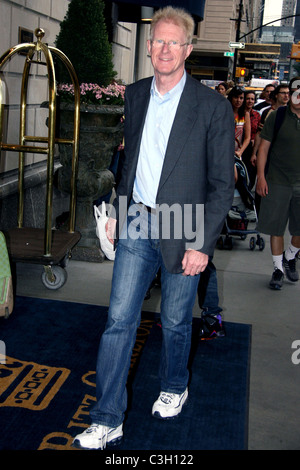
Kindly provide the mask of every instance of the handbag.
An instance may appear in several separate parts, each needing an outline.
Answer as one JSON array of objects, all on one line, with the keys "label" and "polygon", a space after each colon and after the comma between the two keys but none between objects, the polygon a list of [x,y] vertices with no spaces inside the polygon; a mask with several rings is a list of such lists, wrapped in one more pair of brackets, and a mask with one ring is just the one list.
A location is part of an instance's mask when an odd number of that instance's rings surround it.
[{"label": "handbag", "polygon": [[0,317],[8,318],[12,312],[14,303],[13,290],[13,284],[10,265],[5,236],[1,231],[0,233]]},{"label": "handbag", "polygon": [[98,207],[94,204],[94,214],[96,222],[96,234],[99,239],[101,249],[105,255],[109,260],[115,260],[115,254],[114,245],[108,240],[105,228],[108,218],[106,211],[106,205],[104,201],[103,201],[101,206]]}]

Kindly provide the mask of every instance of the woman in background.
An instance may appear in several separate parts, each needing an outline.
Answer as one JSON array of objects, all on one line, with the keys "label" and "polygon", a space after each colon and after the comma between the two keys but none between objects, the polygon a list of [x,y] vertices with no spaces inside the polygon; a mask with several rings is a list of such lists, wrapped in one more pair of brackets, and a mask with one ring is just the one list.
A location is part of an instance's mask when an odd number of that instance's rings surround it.
[{"label": "woman in background", "polygon": [[[232,106],[235,122],[235,154],[239,159],[244,161],[244,156],[248,147],[250,143],[251,135],[251,126],[250,115],[248,111],[246,111],[244,104],[245,95],[245,91],[243,87],[234,86],[228,95],[228,99]],[[237,169],[236,164],[234,166],[234,172],[236,187],[242,200],[245,204],[245,200],[243,198],[243,192],[240,191],[244,188],[239,183],[240,181]],[[248,208],[246,208],[246,213],[248,218]],[[254,214],[249,214],[252,219]],[[231,210],[231,218],[233,214]]]},{"label": "woman in background", "polygon": [[228,96],[228,99],[231,103],[234,115],[235,123],[235,154],[238,158],[243,159],[243,154],[250,142],[251,134],[251,125],[249,112],[245,110],[243,105],[245,92],[243,88],[235,86],[233,87]]},{"label": "woman in background", "polygon": [[249,90],[245,92],[243,106],[244,110],[249,113],[250,119],[251,134],[250,135],[250,142],[248,146],[245,150],[243,154],[243,160],[246,166],[248,173],[250,181],[250,188],[252,189],[255,183],[256,177],[256,169],[251,162],[252,151],[253,151],[255,139],[257,132],[258,132],[261,120],[260,112],[254,110],[253,108],[255,104],[255,93]]},{"label": "woman in background", "polygon": [[222,82],[217,85],[216,90],[217,92],[225,97],[227,97],[226,93],[228,89],[228,86],[226,82]]}]

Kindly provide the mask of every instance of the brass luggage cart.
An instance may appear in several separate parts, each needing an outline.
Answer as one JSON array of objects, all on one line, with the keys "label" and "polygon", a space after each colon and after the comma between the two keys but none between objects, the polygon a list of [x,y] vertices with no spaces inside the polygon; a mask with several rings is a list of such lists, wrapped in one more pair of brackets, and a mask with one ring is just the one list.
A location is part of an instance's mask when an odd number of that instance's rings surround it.
[{"label": "brass luggage cart", "polygon": [[[66,282],[67,276],[65,269],[66,263],[71,253],[72,248],[80,241],[80,233],[75,231],[76,184],[78,161],[80,114],[80,92],[76,73],[70,61],[61,51],[42,42],[44,31],[39,28],[35,30],[36,42],[19,44],[11,48],[0,57],[0,72],[5,63],[15,55],[21,52],[26,55],[22,78],[20,110],[20,135],[18,144],[3,143],[3,125],[4,101],[3,85],[0,75],[0,150],[19,152],[18,203],[17,227],[6,231],[7,246],[10,257],[13,262],[41,263],[44,267],[42,274],[42,282],[48,289],[58,289]],[[24,199],[24,179],[25,153],[35,153],[47,155],[47,182],[45,224],[44,229],[23,227]],[[69,226],[67,231],[52,230],[52,211],[55,143],[73,145]],[[47,67],[49,99],[48,137],[26,136],[26,115],[28,83],[31,64],[43,65]],[[68,71],[74,86],[74,127],[72,139],[61,139],[55,137],[56,121],[56,84],[53,54],[61,60]]]}]

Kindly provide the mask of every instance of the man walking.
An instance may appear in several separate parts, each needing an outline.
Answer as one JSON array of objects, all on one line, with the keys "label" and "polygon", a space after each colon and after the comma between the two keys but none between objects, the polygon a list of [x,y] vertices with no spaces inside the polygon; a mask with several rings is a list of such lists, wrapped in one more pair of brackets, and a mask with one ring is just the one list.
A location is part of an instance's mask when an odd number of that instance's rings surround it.
[{"label": "man walking", "polygon": [[265,86],[263,92],[262,91],[263,99],[258,102],[253,108],[253,109],[257,111],[262,115],[263,111],[272,104],[270,97],[271,92],[274,90],[275,90],[275,85],[271,84],[269,84]]},{"label": "man walking", "polygon": [[258,150],[261,140],[260,134],[263,128],[265,122],[270,113],[275,110],[282,106],[286,106],[290,99],[290,95],[289,86],[284,84],[279,84],[275,90],[271,91],[270,96],[271,105],[269,107],[265,108],[261,116],[261,118],[257,133],[255,139],[251,159],[252,166],[256,166],[257,154]]},{"label": "man walking", "polygon": [[[234,121],[230,105],[223,97],[186,75],[184,64],[192,49],[194,21],[184,10],[168,7],[157,11],[152,19],[150,37],[147,44],[154,69],[154,76],[140,81],[127,87],[125,98],[125,156],[122,176],[114,203],[116,215],[107,222],[107,234],[112,243],[116,232],[117,244],[107,325],[100,342],[97,365],[96,386],[97,403],[90,412],[92,426],[75,438],[74,445],[81,448],[100,449],[117,443],[122,439],[124,414],[127,407],[126,383],[143,301],[147,290],[157,271],[161,267],[161,319],[163,339],[159,376],[161,392],[152,409],[153,416],[163,419],[174,417],[180,413],[188,395],[187,387],[189,376],[187,366],[191,343],[192,310],[194,305],[200,273],[204,271],[211,256],[233,198]],[[124,217],[124,198],[126,209]]]},{"label": "man walking", "polygon": [[[269,287],[278,291],[283,286],[284,271],[288,279],[293,282],[298,281],[299,277],[296,267],[296,255],[300,248],[300,154],[299,150],[300,138],[300,77],[294,77],[289,84],[290,97],[289,104],[284,108],[279,108],[270,114],[264,125],[261,135],[261,143],[258,151],[257,164],[257,182],[256,191],[262,198],[259,217],[258,230],[270,235],[271,250],[274,268]],[[288,223],[291,236],[291,243],[284,252],[284,234]],[[278,119],[281,114],[281,120],[279,128]],[[265,177],[267,163],[269,168]]]}]

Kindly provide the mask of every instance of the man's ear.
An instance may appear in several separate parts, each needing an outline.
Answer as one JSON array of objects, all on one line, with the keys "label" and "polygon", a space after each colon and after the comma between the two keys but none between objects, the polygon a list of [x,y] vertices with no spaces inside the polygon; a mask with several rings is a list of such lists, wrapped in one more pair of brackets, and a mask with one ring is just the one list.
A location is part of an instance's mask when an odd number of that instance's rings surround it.
[{"label": "man's ear", "polygon": [[185,59],[187,59],[191,53],[193,49],[193,45],[191,44],[190,43],[187,47],[186,55]]},{"label": "man's ear", "polygon": [[151,41],[149,38],[147,41],[147,49],[149,54],[151,54]]}]

